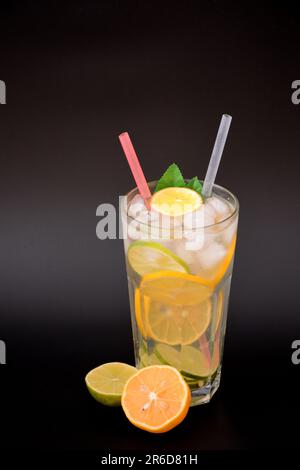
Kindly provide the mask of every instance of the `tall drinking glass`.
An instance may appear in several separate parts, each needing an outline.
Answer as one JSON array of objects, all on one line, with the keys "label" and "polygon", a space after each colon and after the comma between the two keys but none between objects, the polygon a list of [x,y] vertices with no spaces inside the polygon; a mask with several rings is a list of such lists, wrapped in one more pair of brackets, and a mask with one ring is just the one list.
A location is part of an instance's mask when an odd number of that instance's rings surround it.
[{"label": "tall drinking glass", "polygon": [[[229,190],[214,184],[211,198],[206,199],[199,210],[187,214],[182,218],[175,218],[166,224],[161,215],[149,210],[139,195],[137,188],[129,192],[122,202],[122,217],[126,263],[136,366],[141,368],[156,364],[167,364],[179,370],[189,386],[192,394],[191,406],[209,402],[219,386],[221,374],[223,348],[237,231],[239,208],[238,200]],[[151,182],[148,186],[153,193],[156,183]]]}]

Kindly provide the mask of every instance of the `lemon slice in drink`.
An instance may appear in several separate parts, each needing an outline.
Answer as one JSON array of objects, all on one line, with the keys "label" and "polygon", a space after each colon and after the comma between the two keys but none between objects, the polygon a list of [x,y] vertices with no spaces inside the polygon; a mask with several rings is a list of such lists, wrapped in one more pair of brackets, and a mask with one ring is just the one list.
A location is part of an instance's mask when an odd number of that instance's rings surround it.
[{"label": "lemon slice in drink", "polygon": [[142,336],[146,339],[147,337],[147,332],[145,322],[145,317],[147,314],[149,307],[149,298],[146,296],[141,297],[139,288],[135,288],[135,297],[134,301],[135,305],[135,313],[137,326]]},{"label": "lemon slice in drink", "polygon": [[138,371],[135,367],[119,362],[113,362],[104,364],[92,370],[86,375],[85,380],[88,389],[93,398],[104,405],[113,406],[119,406],[121,403],[121,398],[124,387],[128,379]]},{"label": "lemon slice in drink", "polygon": [[128,259],[129,263],[135,272],[141,276],[150,273],[165,270],[183,272],[190,272],[187,264],[168,249],[159,243],[146,241],[136,241],[129,246],[128,253]]},{"label": "lemon slice in drink", "polygon": [[173,217],[177,217],[182,216],[187,213],[197,210],[203,203],[202,197],[195,191],[191,189],[187,188],[179,187],[169,187],[154,193],[151,199],[151,208],[156,211],[166,216]]},{"label": "lemon slice in drink", "polygon": [[141,296],[145,296],[150,299],[147,313],[144,318],[148,335],[154,340],[163,343],[170,345],[185,345],[190,344],[197,340],[207,329],[211,320],[211,302],[210,298],[212,291],[209,287],[201,283],[197,276],[181,273],[177,273],[169,271],[156,272],[143,277],[140,287]]}]

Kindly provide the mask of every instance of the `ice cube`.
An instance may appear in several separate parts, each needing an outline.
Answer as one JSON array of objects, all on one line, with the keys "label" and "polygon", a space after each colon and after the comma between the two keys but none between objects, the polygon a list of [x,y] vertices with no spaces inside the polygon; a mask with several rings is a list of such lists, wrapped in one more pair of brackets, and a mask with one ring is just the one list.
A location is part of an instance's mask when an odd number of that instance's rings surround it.
[{"label": "ice cube", "polygon": [[198,210],[185,214],[183,220],[184,228],[188,230],[194,228],[199,228],[204,226],[205,224],[204,219],[205,215],[204,206],[201,206]]},{"label": "ice cube", "polygon": [[150,213],[146,210],[141,210],[135,217],[137,221],[141,223],[141,224],[145,224],[148,225],[150,220]]},{"label": "ice cube", "polygon": [[193,263],[193,258],[195,255],[196,254],[192,252],[194,251],[188,251],[186,248],[186,243],[188,243],[187,241],[181,240],[179,241],[174,242],[173,247],[174,245],[175,252],[179,258],[180,258],[184,261],[189,265],[189,264]]},{"label": "ice cube", "polygon": [[143,198],[139,195],[136,195],[132,200],[129,206],[128,211],[128,215],[133,218],[134,218],[141,212],[147,209]]},{"label": "ice cube", "polygon": [[218,221],[223,220],[229,216],[230,214],[230,208],[227,202],[226,202],[220,198],[215,196],[210,197],[212,198],[207,199],[206,204],[206,206],[213,208],[215,212],[216,217]]},{"label": "ice cube", "polygon": [[134,221],[129,221],[127,227],[127,233],[129,238],[133,240],[138,240],[142,238],[142,235],[140,231],[140,225],[138,222]]},{"label": "ice cube", "polygon": [[236,232],[237,228],[237,220],[235,220],[226,227],[222,233],[222,241],[223,241],[225,245],[229,245],[231,242]]},{"label": "ice cube", "polygon": [[202,250],[197,253],[197,256],[202,268],[205,269],[210,269],[215,267],[225,256],[227,252],[225,248],[222,244],[216,242],[212,242],[206,248]]}]

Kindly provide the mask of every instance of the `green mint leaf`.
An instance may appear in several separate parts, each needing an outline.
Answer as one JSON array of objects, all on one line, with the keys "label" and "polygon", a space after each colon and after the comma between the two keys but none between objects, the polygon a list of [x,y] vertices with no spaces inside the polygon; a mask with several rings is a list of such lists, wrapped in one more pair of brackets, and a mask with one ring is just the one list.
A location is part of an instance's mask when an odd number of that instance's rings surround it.
[{"label": "green mint leaf", "polygon": [[159,191],[168,187],[183,187],[185,186],[185,182],[181,172],[178,166],[174,163],[172,164],[171,164],[163,175],[159,180],[156,186],[155,191],[155,192]]},{"label": "green mint leaf", "polygon": [[186,182],[186,187],[194,190],[201,195],[202,189],[202,185],[197,176],[194,176],[187,184]]}]

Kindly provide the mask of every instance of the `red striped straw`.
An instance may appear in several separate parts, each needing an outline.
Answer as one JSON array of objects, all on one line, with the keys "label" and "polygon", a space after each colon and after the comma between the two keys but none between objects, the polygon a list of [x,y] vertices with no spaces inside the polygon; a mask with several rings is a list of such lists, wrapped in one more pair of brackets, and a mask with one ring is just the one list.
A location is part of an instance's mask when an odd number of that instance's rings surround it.
[{"label": "red striped straw", "polygon": [[151,195],[148,185],[143,172],[136,153],[128,133],[126,132],[119,135],[119,139],[126,157],[132,173],[140,194],[145,201],[147,203]]}]

